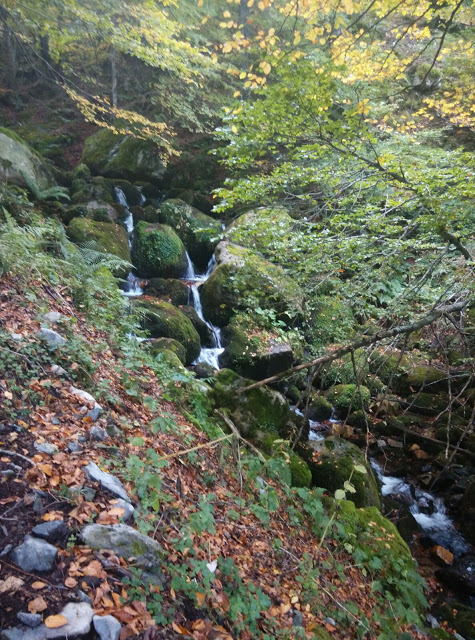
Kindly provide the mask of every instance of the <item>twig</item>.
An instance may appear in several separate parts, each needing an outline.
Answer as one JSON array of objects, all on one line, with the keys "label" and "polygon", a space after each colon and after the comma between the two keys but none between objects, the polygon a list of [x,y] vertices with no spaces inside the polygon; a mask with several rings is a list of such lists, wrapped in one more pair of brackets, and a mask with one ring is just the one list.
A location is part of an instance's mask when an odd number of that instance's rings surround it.
[{"label": "twig", "polygon": [[20,458],[26,461],[32,465],[33,466],[37,466],[35,462],[29,458],[23,455],[13,451],[6,450],[0,449],[0,454],[11,456],[15,456]]},{"label": "twig", "polygon": [[230,419],[223,413],[215,409],[215,413],[220,416],[233,433],[231,434],[240,440],[254,452],[258,456],[261,461],[265,462],[266,460],[261,451],[251,443],[244,438],[239,432],[236,427]]},{"label": "twig", "polygon": [[197,446],[181,451],[177,452],[158,458],[157,462],[188,454],[188,453],[205,448],[213,447],[213,446],[221,441],[233,438],[235,434],[228,434],[210,442],[201,444]]}]

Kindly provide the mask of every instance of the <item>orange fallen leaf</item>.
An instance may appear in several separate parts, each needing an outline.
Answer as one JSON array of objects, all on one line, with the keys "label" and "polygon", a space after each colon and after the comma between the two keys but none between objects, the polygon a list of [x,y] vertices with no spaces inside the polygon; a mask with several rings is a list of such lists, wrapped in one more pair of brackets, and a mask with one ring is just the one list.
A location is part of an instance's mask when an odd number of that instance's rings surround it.
[{"label": "orange fallen leaf", "polygon": [[177,633],[188,637],[193,637],[192,633],[191,633],[184,627],[174,622],[173,621],[172,626],[173,630]]},{"label": "orange fallen leaf", "polygon": [[71,577],[67,577],[64,583],[66,587],[70,588],[74,588],[77,584],[77,580]]},{"label": "orange fallen leaf", "polygon": [[35,614],[43,611],[47,608],[47,604],[43,597],[42,596],[38,596],[38,597],[28,603],[28,608],[29,612]]},{"label": "orange fallen leaf", "polygon": [[40,581],[36,581],[31,584],[31,588],[35,590],[39,590],[44,588],[47,586],[46,583]]},{"label": "orange fallen leaf", "polygon": [[45,619],[44,623],[47,628],[53,629],[61,627],[68,623],[67,618],[61,614],[49,616]]}]

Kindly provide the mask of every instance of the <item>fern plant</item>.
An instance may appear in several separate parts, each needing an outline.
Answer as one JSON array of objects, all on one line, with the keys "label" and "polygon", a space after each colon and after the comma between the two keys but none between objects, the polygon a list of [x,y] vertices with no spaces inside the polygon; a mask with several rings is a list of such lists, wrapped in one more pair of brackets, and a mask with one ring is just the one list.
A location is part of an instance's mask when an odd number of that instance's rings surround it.
[{"label": "fern plant", "polygon": [[36,201],[42,202],[50,200],[61,200],[69,201],[70,199],[67,188],[60,186],[56,186],[46,189],[42,189],[32,177],[22,170],[19,170],[29,191]]}]

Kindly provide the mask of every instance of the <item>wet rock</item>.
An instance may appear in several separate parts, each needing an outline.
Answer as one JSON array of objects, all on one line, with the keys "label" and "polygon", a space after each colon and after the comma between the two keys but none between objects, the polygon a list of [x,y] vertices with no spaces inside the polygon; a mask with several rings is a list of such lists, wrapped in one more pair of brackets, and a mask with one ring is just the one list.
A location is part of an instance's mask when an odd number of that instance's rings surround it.
[{"label": "wet rock", "polygon": [[68,534],[68,528],[63,521],[58,520],[43,523],[35,526],[32,530],[32,534],[36,537],[43,539],[51,543],[55,543],[65,538]]},{"label": "wet rock", "polygon": [[17,617],[20,621],[20,622],[28,627],[32,628],[36,628],[41,624],[42,620],[41,615],[24,612],[18,612]]},{"label": "wet rock", "polygon": [[42,443],[35,442],[34,446],[37,451],[41,453],[44,453],[50,455],[54,455],[54,454],[58,453],[58,448],[54,445],[46,442]]},{"label": "wet rock", "polygon": [[202,379],[209,378],[214,376],[215,370],[212,366],[205,362],[201,362],[194,366],[193,370],[196,375],[197,379]]},{"label": "wet rock", "polygon": [[105,616],[101,616],[95,615],[93,618],[93,625],[101,640],[118,640],[120,633],[121,629],[121,625],[116,618],[110,615]]},{"label": "wet rock", "polygon": [[42,328],[37,334],[38,337],[48,343],[49,346],[54,347],[58,347],[62,346],[66,344],[67,340],[57,332],[53,330],[46,328]]},{"label": "wet rock", "polygon": [[96,524],[92,524],[85,527],[81,534],[84,542],[93,549],[111,549],[118,555],[126,559],[134,556],[135,564],[146,567],[153,570],[158,570],[161,563],[161,546],[154,540],[140,533],[128,525],[122,524],[118,524],[109,526]]},{"label": "wet rock", "polygon": [[436,577],[447,585],[452,589],[459,592],[465,596],[468,594],[475,596],[475,556],[471,555],[467,555],[456,560],[453,566],[442,568],[436,571]]},{"label": "wet rock", "polygon": [[57,555],[58,551],[54,546],[43,540],[38,539],[31,536],[27,535],[22,544],[14,549],[12,553],[12,559],[22,570],[27,572],[38,571],[42,571],[46,572],[51,570]]},{"label": "wet rock", "polygon": [[130,502],[128,495],[121,481],[115,476],[99,469],[99,468],[94,462],[90,462],[84,469],[85,472],[88,478],[99,483],[103,487],[118,497],[124,499],[125,501]]},{"label": "wet rock", "polygon": [[98,426],[95,426],[90,429],[89,434],[90,440],[100,442],[108,438],[108,434],[106,430],[102,427]]}]

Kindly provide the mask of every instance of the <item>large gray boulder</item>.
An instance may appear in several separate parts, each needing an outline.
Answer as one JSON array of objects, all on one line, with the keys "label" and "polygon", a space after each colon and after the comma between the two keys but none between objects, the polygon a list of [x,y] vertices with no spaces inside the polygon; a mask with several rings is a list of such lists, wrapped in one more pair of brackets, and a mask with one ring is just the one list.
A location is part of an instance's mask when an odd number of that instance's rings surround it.
[{"label": "large gray boulder", "polygon": [[107,549],[126,559],[133,557],[135,564],[150,569],[158,570],[161,563],[161,547],[158,542],[142,534],[126,524],[106,525],[92,524],[85,527],[82,532],[82,538],[85,544],[93,549]]},{"label": "large gray boulder", "polygon": [[130,499],[125,488],[120,480],[115,476],[101,470],[94,462],[90,462],[84,469],[86,474],[89,479],[98,482],[101,486],[109,491],[114,495],[130,503]]},{"label": "large gray boulder", "polygon": [[52,172],[48,166],[39,155],[35,152],[15,133],[7,129],[0,127],[0,179],[23,187],[27,186],[27,180],[33,181],[42,189],[48,189],[55,185],[55,181]]}]

